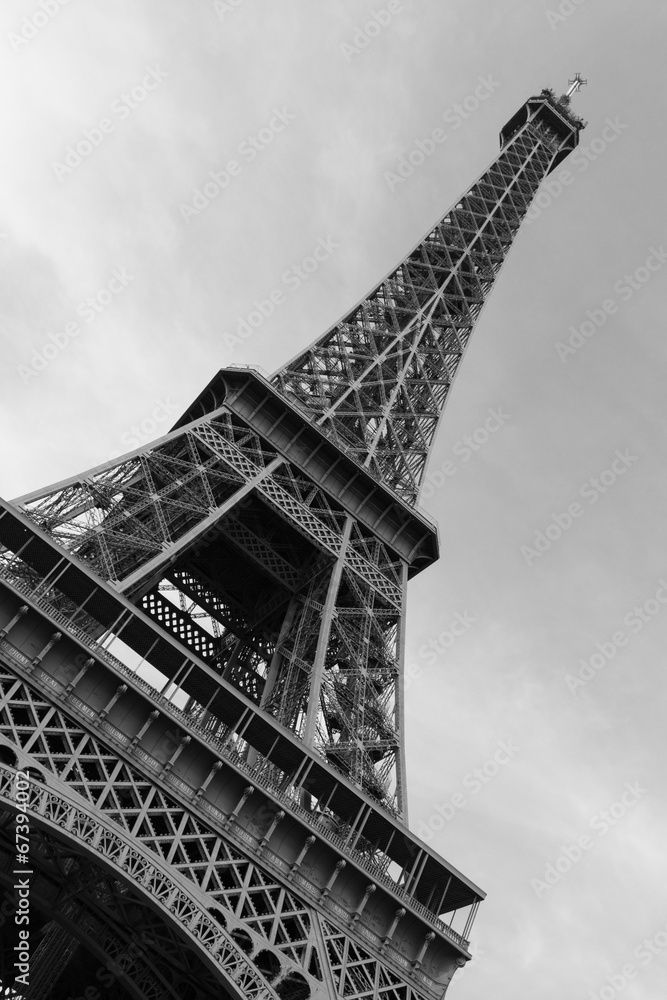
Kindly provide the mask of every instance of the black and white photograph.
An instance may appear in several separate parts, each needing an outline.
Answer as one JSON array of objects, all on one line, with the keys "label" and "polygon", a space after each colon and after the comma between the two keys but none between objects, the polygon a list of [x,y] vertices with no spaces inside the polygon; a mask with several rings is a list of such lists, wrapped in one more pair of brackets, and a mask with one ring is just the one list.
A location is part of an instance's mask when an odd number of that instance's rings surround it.
[{"label": "black and white photograph", "polygon": [[667,805],[665,704],[667,699],[667,208],[665,120],[667,7],[653,0],[153,0],[4,0],[0,10],[0,333],[0,996],[28,1000],[654,1000],[667,992]]}]

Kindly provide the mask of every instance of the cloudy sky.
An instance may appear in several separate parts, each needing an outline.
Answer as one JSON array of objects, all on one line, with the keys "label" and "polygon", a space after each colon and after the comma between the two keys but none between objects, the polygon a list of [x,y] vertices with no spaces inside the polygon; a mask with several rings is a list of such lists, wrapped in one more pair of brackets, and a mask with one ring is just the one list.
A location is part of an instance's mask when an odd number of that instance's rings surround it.
[{"label": "cloudy sky", "polygon": [[[667,350],[665,339],[664,37],[667,8],[657,0],[478,0],[327,0],[116,1],[50,0],[4,0],[0,12],[1,159],[0,256],[2,262],[1,495],[10,498],[75,473],[163,433],[220,366],[246,362],[271,372],[342,316],[427,232],[497,153],[498,131],[528,96],[549,85],[561,92],[577,69],[589,80],[575,107],[589,122],[581,142],[525,224],[472,340],[445,413],[430,470],[440,474],[424,505],[440,525],[441,561],[412,584],[408,644],[407,737],[411,827],[488,892],[473,934],[474,961],[451,985],[457,1000],[591,997],[653,1000],[663,993],[667,966],[667,802],[664,772],[664,651],[667,638],[667,481]],[[390,180],[402,157],[440,126],[448,137],[403,183]],[[274,293],[274,309],[243,339],[244,321]],[[329,248],[313,274],[299,269],[318,244]]]}]

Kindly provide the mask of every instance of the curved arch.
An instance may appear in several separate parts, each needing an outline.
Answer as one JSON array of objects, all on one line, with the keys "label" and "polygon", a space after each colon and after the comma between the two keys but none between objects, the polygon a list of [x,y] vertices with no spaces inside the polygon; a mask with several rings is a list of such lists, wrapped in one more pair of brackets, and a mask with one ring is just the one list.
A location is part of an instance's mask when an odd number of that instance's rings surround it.
[{"label": "curved arch", "polygon": [[[31,835],[33,848],[29,884],[29,903],[30,943],[38,942],[39,956],[33,944],[29,949],[28,980],[15,980],[16,972],[26,975],[26,970],[13,968],[14,948],[19,942],[11,923],[3,935],[0,971],[3,987],[18,989],[23,982],[38,996],[48,996],[47,988],[66,985],[68,995],[109,996],[106,990],[101,994],[99,987],[113,986],[113,1000],[178,1000],[181,994],[171,987],[167,977],[147,948],[145,942],[153,939],[145,922],[137,936],[137,897],[114,877],[106,877],[96,864],[79,854],[75,862],[66,839],[57,839],[47,829],[34,824]],[[0,883],[10,904],[1,912],[9,918],[16,910],[14,884],[16,877],[6,866],[0,873]],[[109,919],[116,909],[127,911],[128,906],[134,909],[133,919],[122,932]],[[107,905],[101,913],[94,896],[105,894],[123,902],[117,907]],[[155,914],[151,929],[164,937]],[[222,993],[218,980],[213,980],[214,986]],[[79,885],[72,887],[72,874]],[[66,977],[66,984],[60,983],[61,977]],[[58,888],[54,899],[54,883]],[[36,862],[35,853],[42,856]]]},{"label": "curved arch", "polygon": [[[112,872],[115,879],[127,886],[151,908],[159,913],[164,921],[190,949],[200,962],[208,967],[236,1000],[279,1000],[276,994],[248,957],[237,945],[215,917],[211,916],[206,905],[197,901],[187,885],[165,870],[157,858],[149,857],[136,842],[124,837],[100,814],[92,817],[63,795],[44,784],[34,785],[30,782],[25,810],[36,827],[49,831],[60,842],[68,842],[76,847],[76,853],[94,861],[100,869]],[[21,772],[6,765],[0,765],[0,802],[13,812],[17,810],[14,789],[17,777]]]}]

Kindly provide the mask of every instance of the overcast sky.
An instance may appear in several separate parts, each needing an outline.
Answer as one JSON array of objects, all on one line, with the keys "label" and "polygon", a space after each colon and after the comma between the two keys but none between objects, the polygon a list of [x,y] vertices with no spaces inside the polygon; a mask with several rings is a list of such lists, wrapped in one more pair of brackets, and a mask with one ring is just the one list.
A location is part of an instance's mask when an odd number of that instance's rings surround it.
[{"label": "overcast sky", "polygon": [[[220,366],[246,362],[273,371],[348,311],[426,233],[496,155],[499,130],[528,97],[548,85],[561,92],[577,69],[590,81],[574,101],[588,122],[580,151],[569,157],[516,242],[472,340],[443,418],[430,470],[441,474],[423,505],[440,526],[441,561],[413,582],[409,604],[407,730],[410,825],[488,893],[473,934],[474,963],[453,979],[452,998],[655,1000],[667,979],[667,802],[664,770],[667,612],[665,264],[665,5],[654,0],[405,0],[401,2],[225,0],[206,2],[45,0],[48,17],[34,0],[4,0],[0,12],[2,310],[1,495],[10,498],[75,473],[164,433]],[[392,179],[400,160],[439,127],[447,138],[400,184]],[[273,294],[273,309],[243,340],[244,320]],[[300,262],[324,245],[316,271],[305,273]]]}]

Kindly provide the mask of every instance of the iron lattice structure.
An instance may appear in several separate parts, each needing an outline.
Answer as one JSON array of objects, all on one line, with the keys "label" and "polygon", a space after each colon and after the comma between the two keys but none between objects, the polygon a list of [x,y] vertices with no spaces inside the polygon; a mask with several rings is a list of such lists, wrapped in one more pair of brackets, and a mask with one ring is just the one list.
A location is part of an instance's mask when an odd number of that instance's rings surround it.
[{"label": "iron lattice structure", "polygon": [[[0,878],[10,900],[16,851],[11,833],[19,789],[28,781],[33,898],[31,980],[24,997],[66,997],[93,985],[101,997],[253,997],[305,1000],[310,996],[404,1000],[442,996],[456,968],[469,959],[468,933],[483,892],[408,831],[401,698],[406,581],[437,558],[437,531],[415,506],[437,424],[472,329],[542,179],[576,146],[583,122],[550,90],[528,100],[502,131],[499,157],[390,275],[332,329],[269,380],[250,369],[220,370],[168,435],[141,449],[0,508]],[[3,938],[4,986],[14,976],[11,934]]]}]

